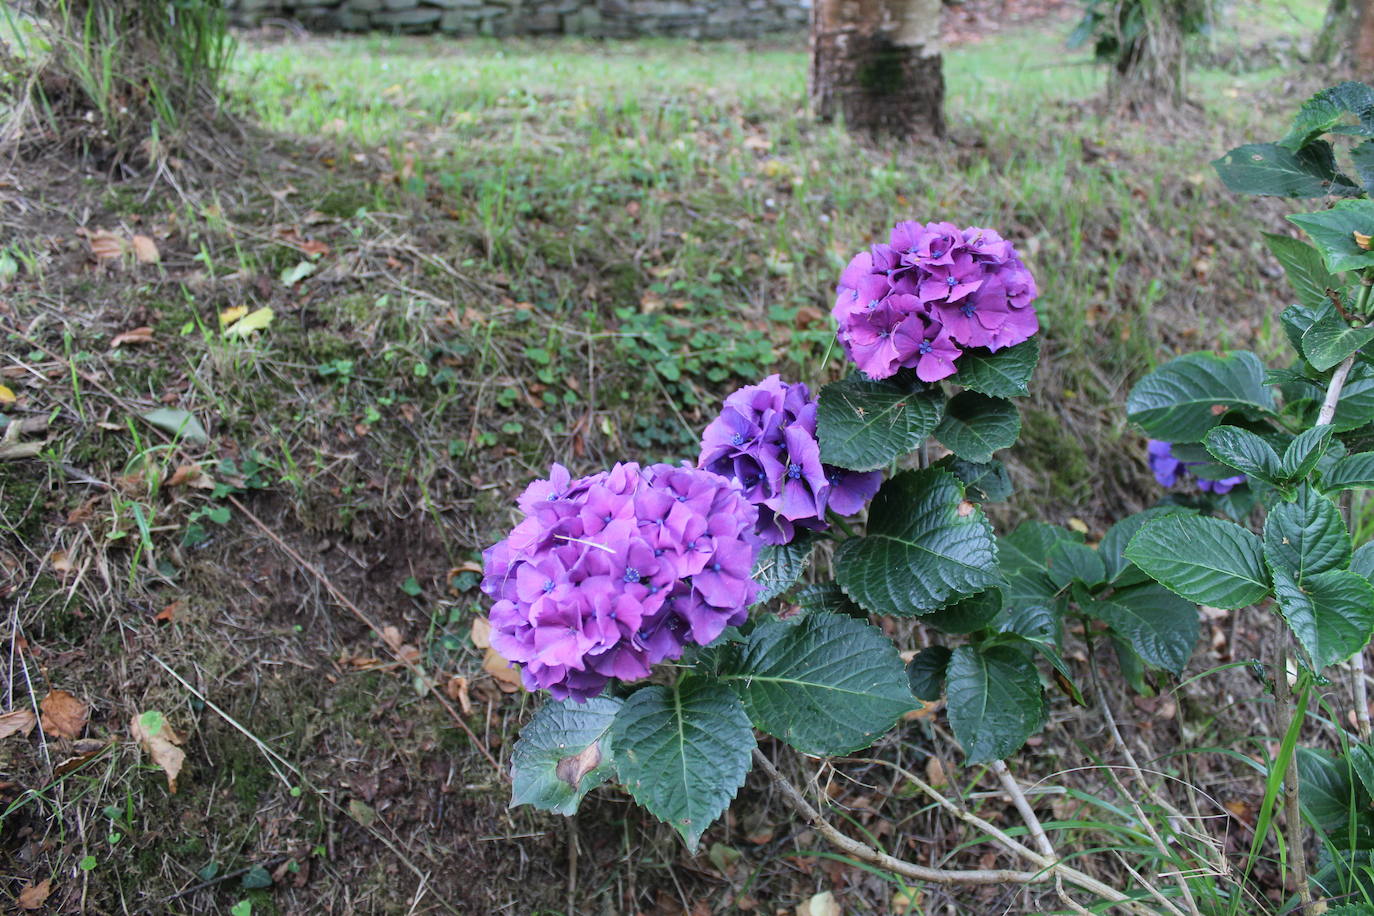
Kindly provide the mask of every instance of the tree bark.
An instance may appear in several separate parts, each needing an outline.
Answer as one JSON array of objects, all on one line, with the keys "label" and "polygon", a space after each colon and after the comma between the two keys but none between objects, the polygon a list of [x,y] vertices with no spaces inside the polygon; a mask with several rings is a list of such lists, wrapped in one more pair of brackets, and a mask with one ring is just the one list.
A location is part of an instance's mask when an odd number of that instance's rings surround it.
[{"label": "tree bark", "polygon": [[1374,76],[1374,3],[1369,0],[1349,0],[1354,8],[1354,29],[1350,46],[1350,64],[1356,75],[1363,80]]},{"label": "tree bark", "polygon": [[842,116],[849,130],[875,136],[906,138],[920,136],[939,137],[944,134],[943,106],[944,85],[939,47],[942,0],[814,0],[811,37],[812,64],[810,86],[812,109],[822,121]]},{"label": "tree bark", "polygon": [[1121,50],[1108,86],[1109,96],[1117,106],[1138,113],[1177,108],[1185,97],[1185,57],[1183,22],[1189,0],[1125,0],[1117,14],[1118,23],[1125,22],[1125,8],[1139,6],[1141,31],[1132,37],[1120,36]]}]

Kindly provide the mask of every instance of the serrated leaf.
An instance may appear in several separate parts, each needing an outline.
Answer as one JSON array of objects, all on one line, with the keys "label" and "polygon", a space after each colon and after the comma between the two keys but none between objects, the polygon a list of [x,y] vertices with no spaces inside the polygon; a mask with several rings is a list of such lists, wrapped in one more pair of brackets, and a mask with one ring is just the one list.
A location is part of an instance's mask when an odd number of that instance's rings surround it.
[{"label": "serrated leaf", "polygon": [[1368,801],[1367,795],[1362,796],[1360,787],[1354,782],[1352,768],[1347,760],[1334,757],[1325,751],[1299,746],[1296,750],[1296,760],[1301,788],[1300,803],[1304,815],[1323,833],[1332,834],[1345,828],[1352,812],[1361,809]]},{"label": "serrated leaf", "polygon": [[1004,571],[1028,568],[1044,571],[1047,567],[1050,553],[1060,541],[1083,542],[1083,535],[1049,523],[1030,521],[1021,524],[1010,533],[998,539],[999,553]]},{"label": "serrated leaf", "polygon": [[1274,406],[1272,393],[1264,383],[1264,366],[1252,352],[1240,351],[1220,358],[1208,353],[1191,353],[1172,360],[1143,378],[1131,391],[1127,400],[1128,418],[1153,437],[1177,443],[1200,442],[1211,428],[1222,424],[1225,413],[1233,408],[1250,415],[1270,416]]},{"label": "serrated leaf", "polygon": [[805,586],[798,590],[794,597],[803,613],[833,612],[852,616],[862,616],[863,612],[844,592],[837,582],[830,581]]},{"label": "serrated leaf", "polygon": [[[1326,290],[1342,290],[1343,279],[1327,270],[1320,252],[1312,246],[1298,239],[1276,234],[1264,233],[1266,245],[1284,269],[1286,276],[1298,299],[1303,305],[1319,311],[1328,310],[1332,311]],[[1299,347],[1299,340],[1294,340],[1294,346]]]},{"label": "serrated leaf", "polygon": [[907,671],[910,691],[918,699],[925,702],[935,702],[942,696],[947,666],[952,653],[947,646],[933,645],[922,649],[907,665]]},{"label": "serrated leaf", "polygon": [[191,413],[183,409],[163,407],[151,410],[141,414],[142,419],[154,426],[191,443],[204,444],[209,440],[208,434],[198,419]]},{"label": "serrated leaf", "polygon": [[970,596],[950,605],[923,616],[922,622],[942,632],[952,634],[967,634],[989,626],[997,617],[1003,606],[1002,590],[993,588]]},{"label": "serrated leaf", "polygon": [[1332,440],[1332,428],[1328,423],[1310,428],[1297,436],[1288,444],[1280,463],[1280,474],[1288,480],[1297,481],[1307,476],[1323,457]]},{"label": "serrated leaf", "polygon": [[965,387],[989,396],[1004,398],[1027,395],[1029,383],[1039,360],[1040,346],[1038,337],[1031,337],[1023,343],[993,352],[980,350],[966,351],[958,360],[958,373],[952,380]]},{"label": "serrated leaf", "polygon": [[1338,459],[1322,476],[1322,487],[1328,490],[1361,489],[1374,488],[1374,452],[1362,452]]},{"label": "serrated leaf", "polygon": [[1045,644],[1057,648],[1061,645],[1060,620],[1053,610],[1043,605],[1026,605],[1007,609],[1002,618],[999,628],[1000,632],[1013,634],[1032,642]]},{"label": "serrated leaf", "polygon": [[1332,368],[1374,339],[1374,327],[1353,328],[1337,314],[1332,313],[1323,317],[1311,325],[1303,335],[1301,343],[1301,352],[1315,370],[1324,371]]},{"label": "serrated leaf", "polygon": [[1132,538],[1125,553],[1128,559],[1169,589],[1192,602],[1222,608],[1238,608],[1253,604],[1270,591],[1263,559],[1262,543],[1256,535],[1236,524],[1206,517],[1170,515],[1147,521]]},{"label": "serrated leaf", "polygon": [[847,595],[870,613],[909,616],[935,610],[957,597],[979,591],[998,583],[997,550],[991,526],[979,508],[963,499],[962,487],[952,475],[938,468],[902,472],[885,482],[870,507],[866,536],[844,540],[834,555],[835,576]]},{"label": "serrated leaf", "polygon": [[1236,193],[1296,198],[1324,197],[1331,193],[1333,176],[1320,160],[1285,148],[1273,143],[1259,143],[1240,146],[1214,161],[1212,165],[1227,188]]},{"label": "serrated leaf", "polygon": [[1116,591],[1109,600],[1100,600],[1083,606],[1084,612],[1106,623],[1127,642],[1139,657],[1153,666],[1178,674],[1182,672],[1190,658],[1199,636],[1200,626],[1197,606],[1154,583]]},{"label": "serrated leaf", "polygon": [[1374,586],[1358,574],[1342,569],[1333,569],[1307,576],[1300,584],[1284,567],[1272,570],[1279,610],[1307,655],[1314,671],[1319,672],[1327,666],[1347,659],[1367,643],[1374,628]]},{"label": "serrated leaf", "polygon": [[609,779],[615,771],[611,731],[616,716],[623,704],[620,699],[602,696],[584,702],[550,700],[545,703],[521,732],[512,756],[512,807],[527,804],[539,809],[572,816],[586,793]]},{"label": "serrated leaf", "polygon": [[1356,175],[1361,185],[1368,191],[1374,188],[1374,141],[1367,141],[1350,148],[1349,153],[1352,163],[1355,167]]},{"label": "serrated leaf", "polygon": [[796,537],[787,544],[780,545],[764,544],[759,548],[751,576],[760,587],[754,604],[761,604],[785,592],[798,581],[808,565],[815,546],[815,538],[805,531],[798,531]]},{"label": "serrated leaf", "polygon": [[964,485],[967,498],[980,502],[1000,502],[1008,500],[1013,492],[1013,486],[1005,465],[999,461],[980,463],[966,461],[953,454],[938,461],[935,466],[945,468],[955,475]]},{"label": "serrated leaf", "polygon": [[[1320,91],[1303,103],[1295,117],[1289,133],[1279,142],[1282,146],[1294,150],[1302,149],[1326,132],[1370,136],[1374,136],[1374,92],[1367,84],[1351,81],[1346,81]],[[1357,115],[1358,125],[1342,126],[1346,113]]]},{"label": "serrated leaf", "polygon": [[887,380],[871,381],[856,373],[843,380],[827,385],[821,390],[817,410],[817,434],[823,462],[855,471],[868,471],[886,467],[894,458],[912,451],[933,432],[942,417],[943,402],[938,388],[921,383],[904,374]]},{"label": "serrated leaf", "polygon": [[687,678],[672,685],[643,687],[630,696],[617,714],[612,732],[616,769],[621,782],[640,805],[679,832],[691,852],[696,852],[702,833],[727,807],[750,770],[752,751],[756,744],[751,724],[740,700],[727,686],[698,678]]},{"label": "serrated leaf", "polygon": [[1322,255],[1328,271],[1337,272],[1374,266],[1374,251],[1362,249],[1356,242],[1355,234],[1374,235],[1374,199],[1340,200],[1331,209],[1303,214],[1290,214],[1287,218],[1306,232]]},{"label": "serrated leaf", "polygon": [[934,432],[936,438],[959,457],[972,462],[989,462],[996,451],[1009,447],[1015,443],[1021,429],[1021,418],[1016,405],[1005,399],[989,397],[973,391],[964,391],[952,398],[946,406],[944,417]]},{"label": "serrated leaf", "polygon": [[1040,727],[1043,717],[1043,697],[1038,675],[1034,666],[1025,655],[1008,646],[994,646],[981,651],[971,646],[960,646],[953,651],[946,672],[946,691],[948,717],[956,737],[963,747],[969,764],[983,763],[1004,758],[1017,750]]},{"label": "serrated leaf", "polygon": [[1062,588],[1076,581],[1089,588],[1093,588],[1106,582],[1106,573],[1104,563],[1097,551],[1083,544],[1070,541],[1061,541],[1052,548],[1047,563],[1047,570],[1050,580]]},{"label": "serrated leaf", "polygon": [[1305,583],[1310,576],[1330,570],[1348,568],[1352,554],[1350,536],[1339,510],[1332,501],[1305,483],[1298,490],[1293,502],[1282,502],[1272,507],[1265,521],[1263,549],[1265,558],[1271,569],[1285,571],[1300,583]]},{"label": "serrated leaf", "polygon": [[1195,514],[1195,510],[1180,506],[1164,506],[1147,509],[1129,516],[1117,522],[1109,528],[1099,545],[1098,552],[1103,562],[1106,577],[1109,582],[1116,582],[1132,565],[1124,554],[1131,539],[1140,528],[1151,519],[1174,514]]},{"label": "serrated leaf", "polygon": [[1374,540],[1362,545],[1354,551],[1350,565],[1350,570],[1369,580],[1374,581]]},{"label": "serrated leaf", "polygon": [[1219,426],[1209,430],[1203,441],[1208,453],[1220,463],[1243,474],[1272,484],[1277,482],[1280,475],[1280,458],[1276,451],[1262,438],[1251,431],[1231,426]]},{"label": "serrated leaf", "polygon": [[1366,426],[1374,415],[1374,366],[1359,359],[1347,377],[1331,424],[1334,432],[1345,432]]},{"label": "serrated leaf", "polygon": [[754,725],[809,755],[825,756],[843,754],[866,747],[891,728],[902,714],[918,707],[910,691],[906,671],[891,640],[871,624],[846,616],[814,613],[793,626],[776,620],[765,621],[755,629],[740,655],[737,668],[716,675],[739,695]]}]

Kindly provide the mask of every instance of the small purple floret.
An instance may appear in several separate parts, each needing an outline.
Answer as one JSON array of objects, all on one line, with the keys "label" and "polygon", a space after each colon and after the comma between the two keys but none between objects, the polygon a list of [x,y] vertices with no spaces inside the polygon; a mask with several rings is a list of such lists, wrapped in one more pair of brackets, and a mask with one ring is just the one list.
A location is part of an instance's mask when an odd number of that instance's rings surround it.
[{"label": "small purple floret", "polygon": [[525,516],[504,540],[485,551],[482,590],[495,600],[490,614],[493,649],[522,668],[522,678],[529,689],[547,689],[556,698],[584,701],[601,693],[611,678],[631,681],[648,677],[652,665],[681,656],[686,643],[709,644],[728,626],[743,624],[758,588],[750,576],[759,540],[754,532],[758,514],[736,482],[698,468],[622,463],[605,472],[576,480],[562,467],[554,464],[549,479],[531,484],[518,502]]},{"label": "small purple floret", "polygon": [[1150,467],[1158,483],[1165,487],[1172,487],[1186,477],[1194,477],[1196,486],[1202,491],[1222,495],[1228,493],[1235,487],[1245,483],[1247,479],[1245,475],[1238,475],[1215,480],[1210,480],[1199,477],[1190,469],[1204,462],[1185,462],[1173,455],[1171,442],[1157,440],[1149,440],[1147,450]]}]

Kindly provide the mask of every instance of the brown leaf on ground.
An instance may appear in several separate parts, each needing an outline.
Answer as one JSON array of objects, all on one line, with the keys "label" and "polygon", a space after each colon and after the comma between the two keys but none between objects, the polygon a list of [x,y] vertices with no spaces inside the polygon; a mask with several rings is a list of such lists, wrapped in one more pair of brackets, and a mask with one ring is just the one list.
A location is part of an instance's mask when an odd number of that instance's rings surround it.
[{"label": "brown leaf on ground", "polygon": [[31,709],[19,708],[0,714],[0,739],[19,733],[28,736],[32,731],[37,721],[35,715]]},{"label": "brown leaf on ground", "polygon": [[469,715],[472,711],[472,707],[469,690],[468,679],[463,676],[451,676],[445,686],[445,693],[451,700],[458,702],[463,715]]},{"label": "brown leaf on ground", "polygon": [[471,639],[474,646],[480,649],[486,649],[490,647],[490,640],[491,626],[489,620],[484,617],[475,617],[471,626]]},{"label": "brown leaf on ground", "polygon": [[40,703],[41,723],[44,733],[51,737],[75,739],[80,736],[89,719],[89,706],[69,692],[60,689],[51,691]]},{"label": "brown leaf on ground", "polygon": [[147,264],[160,262],[160,253],[156,244],[148,235],[136,234],[132,238],[132,247],[136,258],[140,263]]},{"label": "brown leaf on ground", "polygon": [[206,473],[200,464],[193,463],[179,466],[174,472],[167,484],[169,487],[186,486],[202,489],[214,490],[216,484],[215,480]]},{"label": "brown leaf on ground", "polygon": [[176,619],[176,617],[185,606],[185,601],[178,599],[165,606],[159,613],[154,616],[154,620],[158,622],[170,622]]},{"label": "brown leaf on ground", "polygon": [[522,688],[522,681],[519,672],[510,666],[509,662],[492,648],[488,648],[483,662],[483,669],[495,679],[500,690],[504,693],[514,693]]},{"label": "brown leaf on ground", "polygon": [[806,901],[796,906],[795,911],[796,916],[843,916],[843,911],[833,894],[829,890],[814,895]]},{"label": "brown leaf on ground", "polygon": [[52,569],[59,574],[71,573],[74,569],[74,565],[72,559],[66,551],[57,550],[52,553],[51,558]]},{"label": "brown leaf on ground", "polygon": [[54,766],[54,777],[61,777],[76,770],[96,756],[109,748],[111,743],[103,740],[87,738],[74,741],[72,748],[72,755],[61,761]]},{"label": "brown leaf on ground", "polygon": [[22,910],[36,910],[42,908],[52,891],[52,883],[50,879],[44,879],[43,881],[28,885],[18,895],[17,904]]},{"label": "brown leaf on ground", "polygon": [[78,230],[78,234],[84,234],[90,247],[91,252],[100,263],[121,257],[129,243],[121,236],[108,230],[98,229],[93,231]]},{"label": "brown leaf on ground", "polygon": [[162,713],[154,710],[135,715],[130,722],[130,733],[152,759],[153,763],[164,770],[171,794],[176,792],[176,781],[185,761],[185,753],[177,746],[183,742],[165,719]]},{"label": "brown leaf on ground", "polygon": [[146,344],[153,342],[154,328],[146,326],[141,326],[118,334],[111,341],[110,348],[115,349],[123,345]]}]

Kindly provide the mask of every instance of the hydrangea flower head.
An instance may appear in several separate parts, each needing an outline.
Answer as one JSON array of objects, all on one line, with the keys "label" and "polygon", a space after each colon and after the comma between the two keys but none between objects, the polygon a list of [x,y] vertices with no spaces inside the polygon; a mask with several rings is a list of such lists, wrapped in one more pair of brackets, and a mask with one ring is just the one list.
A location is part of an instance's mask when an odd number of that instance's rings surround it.
[{"label": "hydrangea flower head", "polygon": [[624,462],[605,472],[574,480],[565,468],[554,464],[548,479],[532,483],[517,502],[525,516],[503,541],[485,550],[482,590],[495,600],[490,614],[493,649],[520,666],[527,689],[547,689],[556,698],[583,701],[600,693],[612,678],[630,681],[647,677],[653,664],[680,657],[687,643],[709,644],[728,626],[743,624],[758,588],[750,577],[758,543],[754,530],[758,514],[737,483],[702,469],[657,464],[646,468]]},{"label": "hydrangea flower head", "polygon": [[776,374],[755,385],[743,387],[726,398],[721,414],[704,430],[698,466],[739,482],[747,499],[758,506],[758,536],[768,544],[790,543],[799,528],[820,530],[829,526],[824,520],[827,508],[841,515],[856,514],[876,492],[882,480],[881,472],[856,473],[822,463],[816,435],[817,404],[806,385],[785,383]]},{"label": "hydrangea flower head", "polygon": [[872,379],[888,378],[902,368],[913,368],[920,379],[930,383],[957,373],[957,359],[970,347],[994,351],[1024,342],[1038,331],[1038,317],[1032,304],[1038,293],[1034,279],[1009,242],[992,230],[974,227],[961,230],[949,223],[921,223],[909,221],[896,224],[888,241],[855,256],[841,275],[832,314],[838,325],[838,339],[850,358]]},{"label": "hydrangea flower head", "polygon": [[1246,476],[1242,474],[1215,480],[1203,479],[1190,469],[1205,462],[1186,462],[1173,455],[1172,443],[1159,440],[1149,440],[1147,448],[1150,467],[1157,481],[1161,486],[1170,487],[1188,477],[1194,477],[1196,485],[1200,491],[1223,495],[1247,481]]}]

